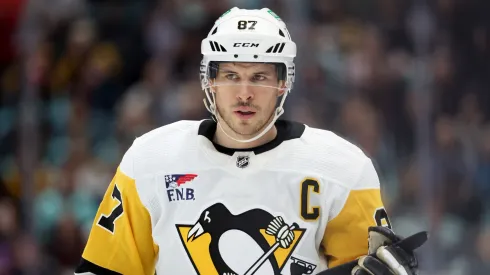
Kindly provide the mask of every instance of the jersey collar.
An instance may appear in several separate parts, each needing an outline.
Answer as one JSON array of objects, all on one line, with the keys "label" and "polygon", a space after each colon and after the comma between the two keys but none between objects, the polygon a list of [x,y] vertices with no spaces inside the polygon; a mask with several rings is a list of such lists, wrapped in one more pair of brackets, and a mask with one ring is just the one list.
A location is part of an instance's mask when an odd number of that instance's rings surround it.
[{"label": "jersey collar", "polygon": [[299,138],[301,137],[305,129],[305,125],[300,123],[284,120],[280,120],[276,121],[275,125],[277,129],[277,134],[275,138],[267,143],[253,148],[243,148],[238,149],[230,148],[225,147],[213,142],[214,135],[217,127],[217,123],[210,119],[208,120],[203,120],[199,126],[198,135],[202,136],[209,140],[213,145],[215,150],[223,154],[230,156],[234,155],[237,152],[252,152],[256,155],[267,152],[277,147],[284,141]]}]

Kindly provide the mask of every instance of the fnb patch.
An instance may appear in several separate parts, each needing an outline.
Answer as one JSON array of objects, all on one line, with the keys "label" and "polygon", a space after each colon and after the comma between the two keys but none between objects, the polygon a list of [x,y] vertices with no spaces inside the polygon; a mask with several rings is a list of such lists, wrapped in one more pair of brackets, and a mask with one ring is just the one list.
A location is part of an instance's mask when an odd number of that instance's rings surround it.
[{"label": "fnb patch", "polygon": [[181,187],[183,185],[193,180],[198,175],[194,174],[174,174],[170,175],[165,175],[165,183],[167,191],[169,202],[175,201],[188,200],[195,200],[194,189]]}]

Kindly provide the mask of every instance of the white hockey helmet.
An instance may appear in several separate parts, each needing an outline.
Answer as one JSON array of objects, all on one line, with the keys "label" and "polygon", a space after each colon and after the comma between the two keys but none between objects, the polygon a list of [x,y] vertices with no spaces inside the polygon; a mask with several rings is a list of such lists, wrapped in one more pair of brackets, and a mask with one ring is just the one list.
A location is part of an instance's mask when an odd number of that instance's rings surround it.
[{"label": "white hockey helmet", "polygon": [[200,68],[200,77],[202,88],[206,95],[204,102],[206,107],[211,114],[216,117],[217,110],[214,95],[211,90],[213,84],[210,80],[216,78],[217,69],[220,62],[256,62],[276,64],[279,79],[284,81],[285,90],[280,103],[276,110],[272,121],[259,135],[247,140],[239,140],[229,137],[239,142],[250,142],[259,138],[272,128],[278,117],[284,113],[283,105],[288,94],[292,89],[295,77],[295,68],[293,60],[296,55],[296,45],[291,39],[289,32],[281,18],[268,8],[263,8],[259,10],[250,10],[234,7],[218,18],[208,35],[201,43],[201,52],[203,56]]}]

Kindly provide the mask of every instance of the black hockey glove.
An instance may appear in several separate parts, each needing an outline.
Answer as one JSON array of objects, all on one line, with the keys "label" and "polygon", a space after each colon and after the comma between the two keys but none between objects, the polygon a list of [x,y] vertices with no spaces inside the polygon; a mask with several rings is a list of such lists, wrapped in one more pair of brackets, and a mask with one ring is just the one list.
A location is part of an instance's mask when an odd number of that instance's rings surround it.
[{"label": "black hockey glove", "polygon": [[412,250],[406,250],[395,244],[402,240],[400,236],[395,235],[393,231],[386,227],[377,226],[368,228],[369,250],[369,255],[363,256],[358,259],[357,264],[351,271],[351,275],[414,275],[418,274],[418,263],[417,258]]},{"label": "black hockey glove", "polygon": [[320,272],[318,275],[397,275],[413,275],[417,274],[418,265],[417,258],[414,254],[413,251],[423,245],[429,237],[428,233],[424,231],[415,234],[409,237],[403,239],[396,235],[389,229],[385,227],[377,226],[368,228],[369,248],[369,254],[361,257],[354,261],[343,264]]}]

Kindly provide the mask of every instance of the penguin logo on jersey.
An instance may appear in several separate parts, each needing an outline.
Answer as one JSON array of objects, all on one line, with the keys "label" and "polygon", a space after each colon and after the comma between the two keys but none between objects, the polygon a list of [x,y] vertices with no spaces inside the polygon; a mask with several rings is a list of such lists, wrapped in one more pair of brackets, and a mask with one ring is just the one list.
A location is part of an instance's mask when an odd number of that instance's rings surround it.
[{"label": "penguin logo on jersey", "polygon": [[216,275],[262,275],[266,274],[281,275],[285,266],[289,263],[289,270],[288,274],[295,275],[312,274],[317,265],[291,256],[306,230],[295,223],[288,223],[280,216],[274,216],[262,209],[252,209],[237,215],[232,214],[222,203],[216,203],[204,210],[195,224],[183,225],[176,225],[180,237],[184,247],[195,269],[197,274]]}]

